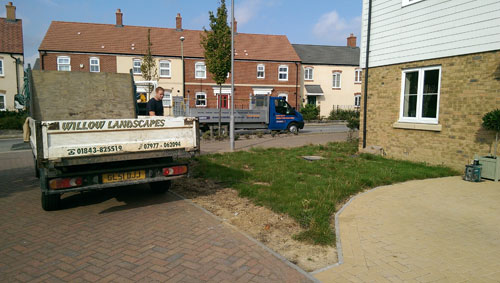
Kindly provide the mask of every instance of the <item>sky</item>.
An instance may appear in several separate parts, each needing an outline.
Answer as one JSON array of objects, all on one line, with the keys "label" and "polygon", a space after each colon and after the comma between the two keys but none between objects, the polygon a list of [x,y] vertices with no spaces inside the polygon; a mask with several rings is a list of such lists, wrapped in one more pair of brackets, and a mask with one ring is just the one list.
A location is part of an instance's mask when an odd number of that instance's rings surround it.
[{"label": "sky", "polygon": [[[25,63],[33,64],[38,55],[38,48],[49,26],[52,21],[66,21],[115,24],[115,10],[120,8],[123,14],[123,24],[143,26],[175,28],[175,16],[180,12],[183,19],[183,29],[201,29],[208,26],[208,11],[216,11],[220,0],[146,0],[138,1],[120,0],[11,0],[16,8],[16,16],[23,20],[23,27]],[[291,43],[346,46],[346,39],[351,32],[358,37],[358,47],[360,37],[362,0],[311,0],[307,1],[291,0],[235,0],[235,18],[238,23],[238,32],[286,35]],[[1,0],[0,17],[5,17],[5,6],[9,1]],[[231,1],[226,0],[229,14]]]}]

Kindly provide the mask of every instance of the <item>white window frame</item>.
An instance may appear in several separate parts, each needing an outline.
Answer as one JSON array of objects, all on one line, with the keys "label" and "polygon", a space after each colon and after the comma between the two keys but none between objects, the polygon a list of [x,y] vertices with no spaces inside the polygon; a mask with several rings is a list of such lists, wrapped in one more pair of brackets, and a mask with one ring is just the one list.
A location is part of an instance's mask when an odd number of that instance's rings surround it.
[{"label": "white window frame", "polygon": [[162,100],[162,103],[163,107],[171,107],[172,105],[172,96],[170,91],[168,90],[164,90],[164,96]]},{"label": "white window frame", "polygon": [[[195,107],[207,107],[207,94],[204,92],[196,92],[195,95]],[[198,95],[203,95],[204,97],[204,99],[199,101],[204,101],[204,105],[199,105],[197,104],[198,100]]]},{"label": "white window frame", "polygon": [[361,79],[362,73],[362,69],[355,69],[355,83],[361,83],[362,81],[362,77]]},{"label": "white window frame", "polygon": [[[198,79],[206,79],[206,66],[204,62],[196,62],[195,65],[195,78]],[[203,76],[198,76],[197,72],[203,72]],[[201,67],[201,70],[198,70],[198,67]]]},{"label": "white window frame", "polygon": [[[58,56],[57,59],[57,70],[60,71],[71,71],[71,58],[68,56]],[[61,60],[63,59],[68,59],[68,63],[63,63],[65,64],[60,63],[60,59]],[[68,70],[61,70],[61,68],[59,68],[63,66],[68,66]]]},{"label": "white window frame", "polygon": [[354,102],[354,106],[356,107],[360,107],[361,105],[361,95],[359,94],[357,94],[353,97],[355,98]]},{"label": "white window frame", "polygon": [[402,7],[403,7],[413,4],[417,3],[421,1],[424,1],[422,0],[402,0]]},{"label": "white window frame", "polygon": [[0,108],[0,111],[6,111],[6,95],[4,94],[0,94],[0,97],[3,98],[3,102],[4,106],[3,108]]},{"label": "white window frame", "polygon": [[[441,83],[441,77],[442,73],[441,66],[432,66],[428,67],[424,67],[418,68],[406,69],[402,71],[401,91],[400,100],[400,109],[399,122],[417,123],[430,124],[438,124],[439,118],[440,93]],[[436,112],[436,118],[423,118],[422,115],[423,91],[424,79],[424,72],[431,70],[439,70],[438,86]],[[405,77],[406,73],[414,72],[418,70],[417,102],[416,117],[403,117],[404,105],[404,97]]]},{"label": "white window frame", "polygon": [[3,77],[4,75],[4,63],[3,59],[0,59],[0,76]]},{"label": "white window frame", "polygon": [[[100,72],[100,59],[96,57],[90,57],[89,60],[89,71],[92,72]],[[97,67],[97,71],[92,71],[92,67],[98,66]],[[93,59],[94,60],[97,60],[97,64],[92,64]]]},{"label": "white window frame", "polygon": [[[311,67],[308,67],[304,69],[304,80],[313,80],[313,70],[315,70]],[[308,70],[309,72],[309,77],[308,74]]]},{"label": "white window frame", "polygon": [[279,95],[278,93],[278,97],[285,97],[285,99],[288,103],[288,94],[284,93],[280,93]]},{"label": "white window frame", "polygon": [[[162,78],[171,78],[171,64],[170,60],[160,60],[159,63],[159,76]],[[168,67],[162,67],[162,63],[168,63]],[[162,70],[168,72],[168,75],[162,75]]]},{"label": "white window frame", "polygon": [[[280,65],[278,68],[278,80],[281,81],[288,81],[288,71],[289,69],[287,65]],[[286,78],[280,78],[280,74],[281,75],[284,74]],[[286,71],[281,71],[281,68],[286,68]]]},{"label": "white window frame", "polygon": [[[257,78],[260,79],[264,79],[265,77],[265,65],[263,64],[258,64],[257,67]],[[259,72],[263,73],[262,74],[262,76],[259,76]],[[262,68],[260,71],[259,68]]]},{"label": "white window frame", "polygon": [[[332,75],[332,88],[335,89],[341,89],[341,87],[342,73],[340,72],[333,72]],[[336,81],[335,76],[337,75],[339,76],[338,83],[339,83],[337,87],[336,85]]]},{"label": "white window frame", "polygon": [[[133,69],[132,67],[133,73],[135,75],[142,75],[141,67],[142,63],[142,60],[140,59],[133,59],[133,64],[132,65]],[[137,68],[136,64],[138,61],[139,65]]]}]

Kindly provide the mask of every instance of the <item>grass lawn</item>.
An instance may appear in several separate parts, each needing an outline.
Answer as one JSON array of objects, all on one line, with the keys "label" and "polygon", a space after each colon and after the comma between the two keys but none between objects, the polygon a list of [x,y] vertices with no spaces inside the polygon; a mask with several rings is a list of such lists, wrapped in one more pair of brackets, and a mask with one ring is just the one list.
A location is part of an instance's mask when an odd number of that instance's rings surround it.
[{"label": "grass lawn", "polygon": [[[306,229],[303,233],[293,236],[300,240],[323,245],[332,245],[335,241],[335,235],[331,227],[332,219],[337,206],[353,195],[368,188],[416,179],[422,179],[457,175],[457,172],[449,168],[405,161],[394,160],[367,154],[355,155],[357,151],[357,143],[330,143],[324,146],[307,146],[290,149],[273,148],[269,149],[256,148],[248,152],[242,151],[231,153],[207,155],[198,158],[198,163],[194,168],[194,176],[219,181],[239,191],[240,196],[252,199],[255,203],[268,207],[276,212],[286,213],[298,221]],[[326,159],[312,162],[301,159],[306,155],[319,155]]]}]

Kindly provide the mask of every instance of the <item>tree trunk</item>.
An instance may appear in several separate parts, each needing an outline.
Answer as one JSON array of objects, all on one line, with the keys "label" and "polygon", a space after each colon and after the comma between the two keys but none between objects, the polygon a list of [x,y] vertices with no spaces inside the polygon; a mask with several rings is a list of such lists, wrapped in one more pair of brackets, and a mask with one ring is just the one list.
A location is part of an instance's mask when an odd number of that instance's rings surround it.
[{"label": "tree trunk", "polygon": [[498,136],[499,132],[496,132],[496,136],[495,149],[495,154],[494,154],[496,158],[497,154],[498,140]]},{"label": "tree trunk", "polygon": [[222,86],[220,83],[219,87],[219,91],[220,90],[218,98],[219,112],[218,130],[218,137],[220,140],[221,136],[221,109],[222,102],[221,104],[222,96]]}]

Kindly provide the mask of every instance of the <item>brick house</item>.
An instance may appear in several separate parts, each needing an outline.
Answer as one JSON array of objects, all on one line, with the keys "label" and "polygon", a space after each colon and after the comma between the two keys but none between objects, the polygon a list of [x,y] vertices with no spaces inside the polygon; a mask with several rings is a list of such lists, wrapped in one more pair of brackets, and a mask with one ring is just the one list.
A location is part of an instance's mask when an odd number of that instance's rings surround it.
[{"label": "brick house", "polygon": [[14,100],[15,95],[22,92],[23,84],[23,77],[24,73],[23,66],[24,59],[23,44],[22,21],[21,19],[16,19],[16,8],[10,1],[6,6],[6,18],[0,18],[0,111],[10,110],[12,111],[20,107],[16,107]]},{"label": "brick house", "polygon": [[[90,71],[128,73],[132,69],[136,81],[144,80],[141,75],[140,65],[147,48],[147,34],[150,29],[153,55],[157,62],[159,77],[159,85],[166,89],[164,104],[168,114],[172,105],[172,97],[183,95],[192,107],[218,107],[219,90],[204,66],[204,51],[200,43],[200,37],[203,31],[183,29],[180,13],[176,18],[176,28],[164,28],[123,25],[123,14],[119,9],[116,13],[116,24],[78,23],[53,21],[50,26],[39,48],[41,70],[77,71],[90,72]],[[297,94],[299,90],[298,70],[300,69],[300,59],[285,35],[276,35],[236,33],[235,38],[235,107],[240,108],[248,107],[251,96],[269,95],[286,97],[291,105],[296,107],[299,103]],[[221,98],[223,107],[229,108],[230,76],[223,86]],[[185,38],[182,42],[183,54],[181,50],[181,37]]]},{"label": "brick house", "polygon": [[[500,40],[500,1],[462,1],[414,0],[364,0],[360,64],[364,70],[368,67],[368,81],[363,81],[363,89],[367,83],[367,101],[362,94],[362,106],[367,103],[366,109],[362,109],[360,136],[360,146],[381,146],[387,155],[396,158],[446,165],[460,170],[473,159],[475,154],[486,155],[490,152],[494,138],[493,133],[481,129],[482,116],[493,109],[500,108]],[[368,66],[366,65],[368,22],[369,13],[371,18]],[[366,112],[366,120],[362,117]]]},{"label": "brick house", "polygon": [[320,45],[292,44],[302,61],[301,90],[301,96],[306,104],[312,104],[320,107],[320,116],[328,117],[333,108],[351,109],[360,107],[361,87],[361,70],[359,67],[359,54],[360,50],[356,45],[356,37],[351,34],[347,39],[347,46],[330,46]]}]

